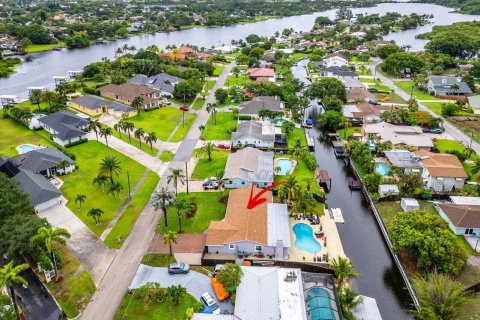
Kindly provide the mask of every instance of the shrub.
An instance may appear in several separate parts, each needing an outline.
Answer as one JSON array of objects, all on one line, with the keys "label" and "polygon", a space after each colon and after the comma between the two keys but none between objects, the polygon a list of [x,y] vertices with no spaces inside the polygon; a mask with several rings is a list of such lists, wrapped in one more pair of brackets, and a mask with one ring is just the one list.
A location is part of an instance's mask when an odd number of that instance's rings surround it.
[{"label": "shrub", "polygon": [[240,117],[239,115],[239,120],[241,120],[246,121],[251,120],[251,116],[245,115],[241,115]]},{"label": "shrub", "polygon": [[65,145],[65,146],[63,147],[68,148],[78,145],[88,142],[88,139],[84,138],[86,139],[81,139],[81,140],[70,143]]}]

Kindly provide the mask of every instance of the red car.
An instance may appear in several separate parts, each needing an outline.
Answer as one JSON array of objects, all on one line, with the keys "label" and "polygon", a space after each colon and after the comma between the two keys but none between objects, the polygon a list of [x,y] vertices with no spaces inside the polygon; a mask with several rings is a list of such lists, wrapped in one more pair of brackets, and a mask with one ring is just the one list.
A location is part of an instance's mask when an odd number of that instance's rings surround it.
[{"label": "red car", "polygon": [[189,111],[189,108],[185,106],[181,106],[180,109],[180,110],[185,111]]},{"label": "red car", "polygon": [[222,149],[230,149],[230,147],[228,145],[224,144],[219,144],[218,143],[217,148]]}]

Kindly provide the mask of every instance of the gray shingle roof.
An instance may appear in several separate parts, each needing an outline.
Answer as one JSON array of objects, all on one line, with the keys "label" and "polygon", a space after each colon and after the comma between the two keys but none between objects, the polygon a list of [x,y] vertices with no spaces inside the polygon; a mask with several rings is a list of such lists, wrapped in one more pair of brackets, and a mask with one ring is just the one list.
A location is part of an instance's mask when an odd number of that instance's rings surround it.
[{"label": "gray shingle roof", "polygon": [[274,152],[265,152],[251,147],[247,147],[229,155],[227,161],[224,176],[225,179],[240,178],[248,181],[263,182],[273,182],[274,178],[273,173]]},{"label": "gray shingle roof", "polygon": [[282,111],[282,105],[280,97],[276,96],[258,96],[249,101],[241,103],[239,107],[239,114],[243,114],[256,115],[262,109],[267,109],[271,111]]},{"label": "gray shingle roof", "polygon": [[[457,77],[445,76],[430,76],[430,80],[433,84],[436,91],[439,92],[444,92],[458,94],[468,94],[472,93],[471,89],[470,88],[466,82],[462,81],[457,81]],[[459,90],[453,90],[452,91],[451,86],[455,84],[459,86]]]},{"label": "gray shingle roof", "polygon": [[44,148],[30,151],[11,159],[12,163],[18,167],[23,170],[29,170],[33,172],[38,173],[44,170],[57,166],[61,161],[66,160],[71,164],[75,164],[75,162],[56,148]]},{"label": "gray shingle roof", "polygon": [[164,73],[161,73],[154,76],[149,77],[140,74],[136,75],[129,80],[129,82],[133,83],[148,86],[160,90],[164,92],[173,93],[174,85],[179,82],[183,81],[184,79]]},{"label": "gray shingle roof", "polygon": [[420,161],[419,157],[417,157],[408,150],[392,150],[390,151],[384,151],[385,155],[391,164],[399,168],[415,168],[419,169],[424,168]]},{"label": "gray shingle roof", "polygon": [[84,135],[87,133],[77,128],[87,126],[89,123],[89,121],[74,114],[67,111],[60,111],[38,119],[39,123],[47,126],[58,132],[55,136],[59,139],[63,141],[80,136]]},{"label": "gray shingle roof", "polygon": [[75,99],[71,101],[76,103],[86,108],[90,109],[95,110],[104,106],[108,107],[110,109],[117,111],[125,112],[129,112],[135,110],[131,107],[114,101],[109,101],[98,96],[89,95],[85,95]]},{"label": "gray shingle roof", "polygon": [[262,133],[262,128],[263,126],[261,122],[253,121],[245,121],[247,122],[242,122],[238,124],[236,132],[232,133],[232,140],[238,140],[247,137],[251,137],[259,140],[266,141],[275,141],[275,133],[267,134]]},{"label": "gray shingle roof", "polygon": [[20,169],[20,172],[13,178],[19,182],[21,189],[27,193],[29,197],[31,204],[35,206],[53,199],[58,197],[62,195],[62,193],[46,179],[41,175],[28,170]]},{"label": "gray shingle roof", "polygon": [[332,67],[321,67],[321,71],[326,72],[331,72],[335,75],[341,77],[356,77],[359,75],[354,72],[346,68],[342,67],[334,66],[330,66]]}]

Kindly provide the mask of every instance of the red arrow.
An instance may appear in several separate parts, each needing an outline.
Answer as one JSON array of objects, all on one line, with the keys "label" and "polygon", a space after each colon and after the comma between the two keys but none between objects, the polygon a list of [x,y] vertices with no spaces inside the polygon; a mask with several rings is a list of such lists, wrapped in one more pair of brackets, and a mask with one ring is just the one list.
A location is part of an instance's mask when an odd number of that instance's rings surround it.
[{"label": "red arrow", "polygon": [[262,190],[253,197],[252,198],[253,194],[254,182],[252,182],[252,184],[250,196],[249,201],[247,207],[247,209],[252,209],[261,204],[265,202],[266,202],[266,198],[260,198],[264,193],[270,190],[276,186],[280,185],[285,183],[285,181],[279,181],[281,182],[274,183],[271,185]]}]

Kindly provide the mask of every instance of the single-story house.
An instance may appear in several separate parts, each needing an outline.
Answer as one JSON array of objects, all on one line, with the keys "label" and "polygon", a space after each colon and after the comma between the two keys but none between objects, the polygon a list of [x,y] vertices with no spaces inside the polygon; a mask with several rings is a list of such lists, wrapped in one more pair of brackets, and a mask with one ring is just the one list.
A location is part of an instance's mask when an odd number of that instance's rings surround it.
[{"label": "single-story house", "polygon": [[324,66],[320,68],[320,77],[332,77],[340,79],[346,78],[350,78],[359,79],[359,78],[358,74],[344,66],[332,66],[328,67]]},{"label": "single-story house", "polygon": [[398,150],[392,150],[383,152],[386,158],[387,158],[391,165],[396,167],[404,174],[410,175],[414,175],[423,176],[423,165],[420,160],[420,157],[414,154],[407,150],[400,149]]},{"label": "single-story house", "polygon": [[417,210],[421,209],[417,200],[413,198],[402,198],[401,201],[401,208],[406,212]]},{"label": "single-story house", "polygon": [[274,160],[274,152],[266,152],[250,147],[246,147],[234,153],[229,154],[227,161],[223,178],[225,179],[225,188],[235,188],[250,187],[254,182],[256,187],[265,187],[274,182],[274,172],[273,168]]},{"label": "single-story house", "polygon": [[[69,173],[75,170],[75,162],[69,157],[62,152],[55,148],[44,148],[42,149],[38,149],[27,152],[10,159],[11,163],[17,167],[26,170],[39,174],[48,178],[58,173],[63,174]],[[65,168],[59,165],[65,160]]]},{"label": "single-story house", "polygon": [[141,97],[143,100],[142,109],[148,109],[154,106],[158,105],[161,97],[161,93],[159,90],[142,85],[127,82],[123,84],[118,85],[114,84],[109,84],[105,86],[99,88],[101,96],[112,99],[125,104],[130,105],[136,97]]},{"label": "single-story house", "polygon": [[136,110],[129,106],[122,104],[118,102],[106,100],[101,97],[92,95],[85,95],[72,100],[69,104],[72,108],[87,114],[91,116],[97,116],[103,114],[112,114],[121,117],[124,115],[131,117],[137,114],[137,110]]},{"label": "single-story house", "polygon": [[394,147],[401,146],[413,146],[419,149],[424,149],[429,150],[434,147],[432,140],[429,136],[425,135],[420,127],[416,126],[407,126],[395,125],[385,122],[380,122],[378,123],[364,124],[362,128],[362,135],[365,140],[373,140],[378,137],[381,141],[388,142]]},{"label": "single-story house", "polygon": [[380,114],[391,109],[391,106],[376,106],[366,102],[354,104],[348,104],[343,106],[343,115],[348,118],[351,122],[360,123],[368,123],[377,122],[381,120],[380,118]]},{"label": "single-story house", "polygon": [[[251,209],[246,208],[250,197],[251,188],[241,188],[230,191],[225,217],[222,221],[211,221],[207,232],[206,245],[208,253],[214,254],[218,253],[223,254],[236,254],[240,252],[245,252],[254,255],[260,254],[274,256],[279,259],[288,259],[289,253],[289,248],[291,247],[289,225],[289,216],[286,204],[277,203],[273,203],[273,194],[268,190],[264,195],[267,201]],[[260,192],[261,189],[254,188],[254,194]]]},{"label": "single-story house", "polygon": [[463,187],[468,176],[464,169],[462,164],[455,155],[434,153],[424,150],[419,150],[414,152],[416,156],[420,157],[422,164],[424,167],[424,180],[426,187],[436,192],[450,192],[461,189]]},{"label": "single-story house", "polygon": [[480,235],[480,205],[467,205],[445,204],[438,204],[438,211],[440,215],[448,224],[451,230],[457,235]]},{"label": "single-story house", "polygon": [[275,74],[274,69],[268,68],[251,68],[247,70],[247,72],[251,80],[257,81],[270,82],[275,82]]},{"label": "single-story house", "polygon": [[343,54],[339,53],[333,53],[324,57],[323,62],[323,66],[326,67],[342,67],[347,65],[348,64],[348,60]]},{"label": "single-story house", "polygon": [[450,201],[452,204],[463,205],[479,205],[480,207],[480,197],[466,196],[450,196]]},{"label": "single-story house", "polygon": [[150,77],[144,75],[138,74],[131,78],[128,82],[136,84],[142,85],[158,90],[162,96],[166,96],[171,97],[173,96],[173,91],[176,84],[185,80],[176,76],[172,76],[166,73],[160,73]]},{"label": "single-story house", "polygon": [[44,117],[41,117],[38,121],[42,128],[52,134],[55,142],[63,146],[75,142],[82,140],[87,139],[85,130],[89,125],[90,121],[86,119],[67,111],[59,111]]},{"label": "single-story house", "polygon": [[263,122],[250,120],[250,121],[241,122],[238,124],[236,132],[232,132],[232,146],[242,145],[245,146],[254,146],[257,148],[274,148],[275,141],[276,127],[268,122]]},{"label": "single-story house", "polygon": [[365,37],[367,34],[365,32],[361,31],[356,31],[358,32],[353,32],[349,35],[353,38],[359,39]]},{"label": "single-story house", "polygon": [[344,85],[347,91],[349,91],[353,89],[354,88],[365,88],[365,85],[357,78],[350,77],[347,77],[343,78],[339,78],[342,82]]},{"label": "single-story house", "polygon": [[284,107],[284,104],[278,96],[258,96],[249,101],[243,102],[239,105],[238,112],[240,116],[250,116],[253,118],[258,118],[258,112],[262,109],[267,109],[271,111],[283,111]]},{"label": "single-story house", "polygon": [[393,184],[380,184],[378,190],[378,194],[379,194],[381,198],[389,196],[398,196],[400,193],[398,186]]},{"label": "single-story house", "polygon": [[462,81],[461,78],[454,77],[450,76],[430,76],[427,85],[428,91],[432,93],[436,96],[464,96],[472,93],[472,91],[466,82]]},{"label": "single-story house", "polygon": [[352,87],[351,89],[347,91],[347,102],[350,103],[355,103],[361,101],[365,101],[376,100],[372,93],[371,93],[364,87]]},{"label": "single-story house", "polygon": [[480,114],[480,95],[475,95],[473,96],[469,96],[468,99],[468,103],[469,105],[472,109],[475,114]]}]

